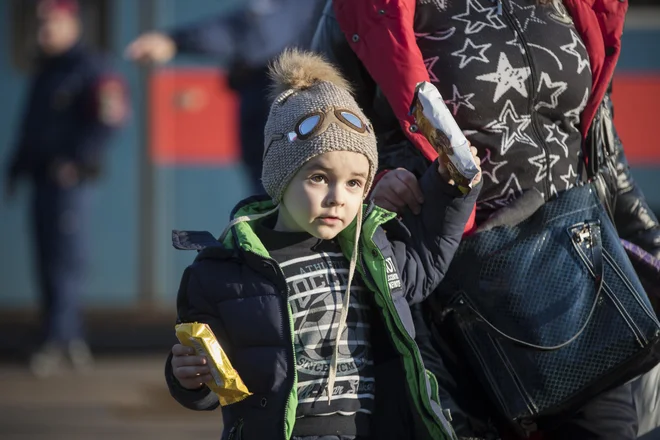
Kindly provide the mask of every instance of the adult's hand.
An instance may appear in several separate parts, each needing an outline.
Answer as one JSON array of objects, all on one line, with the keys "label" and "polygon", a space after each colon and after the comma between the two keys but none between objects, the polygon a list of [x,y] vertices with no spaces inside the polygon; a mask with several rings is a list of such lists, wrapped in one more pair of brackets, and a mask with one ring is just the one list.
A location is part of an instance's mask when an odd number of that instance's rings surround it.
[{"label": "adult's hand", "polygon": [[406,206],[410,208],[413,213],[418,214],[421,210],[421,204],[425,202],[417,179],[413,173],[403,168],[397,168],[386,173],[378,182],[372,192],[371,197],[377,205],[383,208],[400,214]]},{"label": "adult's hand", "polygon": [[176,45],[172,39],[166,34],[158,32],[150,32],[140,36],[128,45],[125,52],[125,56],[130,60],[145,64],[160,64],[170,61],[176,54]]}]

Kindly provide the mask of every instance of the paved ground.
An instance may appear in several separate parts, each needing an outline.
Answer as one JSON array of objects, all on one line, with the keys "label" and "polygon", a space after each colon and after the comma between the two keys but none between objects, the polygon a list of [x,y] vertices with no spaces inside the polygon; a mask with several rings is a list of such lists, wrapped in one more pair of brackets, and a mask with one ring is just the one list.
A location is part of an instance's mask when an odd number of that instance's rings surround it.
[{"label": "paved ground", "polygon": [[163,357],[144,355],[130,357],[125,355],[98,358],[96,370],[93,374],[82,376],[69,373],[50,380],[36,380],[18,364],[0,364],[0,439],[5,440],[139,440],[194,440],[219,439],[221,431],[221,416],[219,412],[194,412],[181,407],[170,397],[163,379]]},{"label": "paved ground", "polygon": [[[221,416],[219,412],[195,412],[182,408],[170,397],[163,380],[163,357],[159,355],[117,356],[106,356],[97,359],[96,371],[90,375],[79,376],[69,373],[50,380],[36,380],[18,364],[0,364],[0,440],[208,440],[220,439],[221,427]],[[643,438],[643,440],[660,440],[660,431]]]}]

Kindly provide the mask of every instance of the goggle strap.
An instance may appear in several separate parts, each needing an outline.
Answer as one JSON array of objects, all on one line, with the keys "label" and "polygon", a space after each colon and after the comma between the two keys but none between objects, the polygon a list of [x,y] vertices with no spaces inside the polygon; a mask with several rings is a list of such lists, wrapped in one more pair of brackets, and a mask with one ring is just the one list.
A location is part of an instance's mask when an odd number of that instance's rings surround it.
[{"label": "goggle strap", "polygon": [[233,226],[234,227],[238,223],[254,221],[263,218],[267,217],[279,210],[279,204],[274,207],[274,208],[270,210],[265,213],[259,214],[242,216],[234,218],[226,227],[223,231],[219,239],[220,242],[224,242],[226,236]]}]

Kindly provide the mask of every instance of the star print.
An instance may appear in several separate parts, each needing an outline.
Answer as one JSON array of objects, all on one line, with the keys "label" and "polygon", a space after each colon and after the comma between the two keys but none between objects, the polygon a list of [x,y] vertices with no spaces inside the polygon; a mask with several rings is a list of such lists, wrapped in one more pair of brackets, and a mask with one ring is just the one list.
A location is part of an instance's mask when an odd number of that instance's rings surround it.
[{"label": "star print", "polygon": [[421,4],[434,4],[438,10],[442,12],[446,10],[447,6],[447,0],[419,0],[420,5]]},{"label": "star print", "polygon": [[551,197],[555,197],[559,194],[558,193],[557,189],[554,183],[550,185],[550,195]]},{"label": "star print", "polygon": [[549,156],[549,164],[548,161],[548,157],[544,151],[542,154],[529,158],[528,161],[531,164],[539,168],[538,169],[535,179],[535,182],[541,182],[545,178],[552,167],[560,160],[560,156],[551,154]]},{"label": "star print", "polygon": [[456,27],[451,27],[445,31],[441,31],[430,33],[415,33],[415,38],[421,38],[435,41],[439,41],[446,40],[453,36],[456,31]]},{"label": "star print", "polygon": [[475,110],[474,104],[473,106],[470,101],[474,96],[474,93],[463,95],[460,94],[456,85],[453,85],[453,96],[451,100],[445,100],[445,104],[451,104],[453,108],[452,112],[454,117],[456,116],[460,107],[464,106],[471,110]]},{"label": "star print", "polygon": [[426,67],[428,72],[430,81],[433,82],[438,82],[438,78],[437,77],[433,71],[433,68],[436,62],[437,62],[439,58],[440,57],[436,56],[424,60],[425,67]]},{"label": "star print", "polygon": [[[527,46],[531,48],[539,49],[545,52],[553,58],[558,65],[559,70],[563,70],[563,66],[561,62],[557,56],[550,50],[540,45],[534,44],[527,41]],[[520,50],[520,53],[524,55],[526,53],[526,49],[519,40],[519,36],[516,32],[513,39],[505,43],[506,45],[516,47]]]},{"label": "star print", "polygon": [[555,124],[547,125],[549,124],[543,124],[544,128],[548,131],[548,135],[545,140],[547,142],[556,142],[560,146],[561,146],[565,154],[565,157],[568,157],[568,148],[565,142],[568,138],[568,134],[564,133],[559,127],[559,125]]},{"label": "star print", "polygon": [[464,47],[460,50],[456,51],[451,54],[452,56],[456,56],[461,58],[459,68],[462,69],[466,66],[473,60],[481,61],[489,63],[488,59],[484,54],[486,50],[493,45],[489,43],[482,45],[475,45],[468,37],[465,42]]},{"label": "star print", "polygon": [[590,92],[590,88],[586,88],[581,102],[579,106],[575,108],[570,110],[564,114],[569,120],[571,124],[575,127],[580,121],[580,117],[581,113],[586,105]]},{"label": "star print", "polygon": [[497,30],[505,28],[506,26],[502,21],[497,14],[497,7],[495,6],[487,8],[482,7],[477,0],[467,0],[467,10],[465,13],[454,16],[452,18],[466,23],[465,34],[468,35],[478,33],[485,27],[490,27]]},{"label": "star print", "polygon": [[500,155],[505,155],[510,148],[517,142],[521,142],[536,147],[538,145],[523,131],[531,124],[531,117],[528,115],[518,115],[511,101],[507,100],[498,120],[490,122],[484,129],[493,132],[502,134],[501,147]]},{"label": "star print", "polygon": [[496,72],[491,73],[478,76],[477,80],[492,82],[497,84],[496,87],[493,102],[496,103],[509,89],[513,88],[520,93],[523,97],[528,98],[528,93],[525,84],[526,79],[530,76],[532,70],[528,67],[520,68],[513,68],[510,63],[505,53],[501,52],[500,55]]},{"label": "star print", "polygon": [[[511,12],[515,15],[513,15],[520,28],[522,28],[523,32],[527,31],[527,28],[530,22],[534,22],[540,24],[545,24],[547,23],[536,16],[536,5],[531,5],[523,7],[519,5],[514,1],[510,1]],[[524,23],[521,23],[519,17],[524,17]],[[514,11],[515,8],[518,11]]]},{"label": "star print", "polygon": [[567,190],[573,187],[576,181],[577,175],[573,169],[572,163],[571,165],[569,165],[568,173],[565,175],[560,176],[560,179],[564,181],[566,185],[566,190]]},{"label": "star print", "polygon": [[586,48],[580,39],[575,33],[572,29],[570,31],[573,43],[561,46],[560,47],[561,50],[571,55],[573,55],[577,58],[578,64],[577,73],[579,74],[586,68],[590,69],[589,58],[582,58],[582,56],[576,49],[579,44],[586,52]]},{"label": "star print", "polygon": [[528,46],[534,48],[541,50],[545,52],[549,55],[557,62],[559,70],[563,70],[563,65],[560,60],[554,52],[540,45],[535,44],[531,43],[528,43]]},{"label": "star print", "polygon": [[491,179],[493,183],[498,184],[500,183],[496,176],[497,170],[508,163],[508,161],[494,162],[491,157],[492,153],[490,149],[486,149],[486,154],[485,158],[481,162],[482,176],[487,176]]},{"label": "star print", "polygon": [[522,190],[516,175],[512,174],[500,194],[490,199],[482,201],[489,206],[494,207],[498,205],[501,207],[506,206],[522,194]]},{"label": "star print", "polygon": [[560,81],[556,82],[552,82],[548,74],[544,72],[541,75],[538,91],[538,95],[541,96],[544,86],[549,90],[554,90],[554,92],[550,95],[551,99],[551,103],[541,101],[535,106],[535,110],[539,110],[540,108],[545,107],[552,109],[557,108],[558,104],[558,99],[561,94],[567,89],[567,83]]}]

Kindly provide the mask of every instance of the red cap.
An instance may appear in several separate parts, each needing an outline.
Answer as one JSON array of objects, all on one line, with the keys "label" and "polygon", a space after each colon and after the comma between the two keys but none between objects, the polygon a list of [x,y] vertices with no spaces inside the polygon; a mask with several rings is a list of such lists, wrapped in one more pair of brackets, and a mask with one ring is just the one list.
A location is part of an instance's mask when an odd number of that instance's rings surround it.
[{"label": "red cap", "polygon": [[77,0],[39,0],[37,4],[37,10],[39,15],[43,15],[53,13],[65,13],[73,15],[78,15],[79,9],[79,4]]}]

